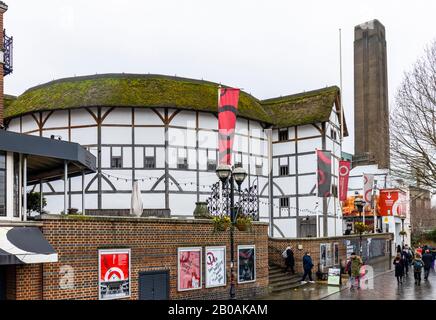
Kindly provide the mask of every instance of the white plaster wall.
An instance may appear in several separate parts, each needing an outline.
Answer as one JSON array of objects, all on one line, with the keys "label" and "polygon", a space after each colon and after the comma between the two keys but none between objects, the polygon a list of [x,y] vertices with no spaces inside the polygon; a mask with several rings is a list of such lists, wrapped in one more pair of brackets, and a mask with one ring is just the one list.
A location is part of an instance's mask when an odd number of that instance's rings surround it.
[{"label": "white plaster wall", "polygon": [[94,118],[89,112],[84,109],[75,109],[71,110],[71,126],[95,125],[96,125],[96,122]]},{"label": "white plaster wall", "polygon": [[153,111],[151,109],[143,108],[135,108],[135,125],[163,125],[163,123],[159,116]]},{"label": "white plaster wall", "polygon": [[[46,121],[44,127],[47,128],[53,128],[68,127],[69,123],[68,118],[68,110],[58,110],[60,111],[55,111],[47,118],[46,117],[47,112],[43,114],[43,119],[46,119]],[[37,117],[39,120],[38,116]]]},{"label": "white plaster wall", "polygon": [[38,128],[37,122],[35,121],[31,115],[26,115],[22,117],[22,131],[23,133],[35,130],[39,129]]},{"label": "white plaster wall", "polygon": [[218,130],[218,119],[215,115],[208,113],[200,113],[199,116],[199,128],[208,129]]},{"label": "white plaster wall", "polygon": [[[275,226],[280,229],[280,230],[286,238],[290,237],[296,237],[296,220],[294,219],[275,219],[274,222]],[[276,231],[278,230],[274,230],[274,236],[280,237],[278,232]]]},{"label": "white plaster wall", "polygon": [[97,144],[98,141],[97,132],[98,134],[97,127],[90,127],[88,128],[81,128],[71,129],[71,141],[76,142],[82,145],[93,145]]},{"label": "white plaster wall", "polygon": [[130,127],[106,127],[102,126],[101,131],[102,137],[101,135],[102,144],[131,144],[132,142],[132,128]]},{"label": "white plaster wall", "polygon": [[[302,138],[306,137],[317,136],[321,135],[320,131],[317,129],[312,125],[305,125],[301,126],[298,126],[297,129],[297,134],[298,138]],[[319,126],[320,126],[320,124],[316,124]]]},{"label": "white plaster wall", "polygon": [[320,137],[316,138],[312,138],[310,139],[300,140],[298,142],[298,153],[313,152],[316,150],[314,149],[322,149],[322,138]]},{"label": "white plaster wall", "polygon": [[278,143],[274,143],[273,146],[273,154],[274,156],[283,155],[287,155],[294,154],[295,152],[295,142],[282,142]]},{"label": "white plaster wall", "polygon": [[164,145],[165,143],[165,129],[162,127],[135,127],[135,144],[157,144]]},{"label": "white plaster wall", "polygon": [[[132,109],[130,108],[125,107],[123,108],[116,108],[110,111],[106,116],[103,122],[103,125],[109,124],[124,125],[131,125],[132,123]],[[108,108],[102,108],[101,114],[104,115],[111,109]]]},{"label": "white plaster wall", "polygon": [[313,154],[298,156],[298,172],[299,174],[304,173],[312,173],[317,171],[317,164],[316,155],[315,153]]},{"label": "white plaster wall", "polygon": [[21,132],[20,118],[15,118],[11,120],[10,121],[8,125],[8,131],[17,132]]}]

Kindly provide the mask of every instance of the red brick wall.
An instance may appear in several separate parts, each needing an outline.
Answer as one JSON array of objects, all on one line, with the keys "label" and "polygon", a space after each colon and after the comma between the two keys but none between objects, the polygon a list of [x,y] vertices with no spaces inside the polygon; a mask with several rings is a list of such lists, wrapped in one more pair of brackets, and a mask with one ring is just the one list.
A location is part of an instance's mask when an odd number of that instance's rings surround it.
[{"label": "red brick wall", "polygon": [[[320,243],[332,243],[332,255],[334,254],[333,249],[333,243],[339,243],[339,260],[346,261],[346,251],[345,240],[360,237],[357,235],[351,235],[349,236],[319,238],[283,239],[269,238],[268,242],[269,256],[269,264],[275,265],[284,266],[284,261],[282,257],[282,253],[287,246],[292,246],[295,258],[295,266],[296,272],[303,272],[302,265],[302,258],[307,250],[310,252],[314,265],[314,270],[315,272],[320,261]],[[378,238],[389,240],[394,238],[392,234],[379,234],[373,235],[363,235],[362,238],[366,241],[367,237]],[[297,249],[299,245],[303,246],[301,250]]]},{"label": "red brick wall", "polygon": [[[59,257],[58,263],[45,263],[42,270],[36,267],[42,265],[29,265],[17,268],[17,299],[37,298],[50,299],[98,299],[98,249],[131,248],[131,299],[138,299],[138,274],[143,271],[160,270],[170,270],[170,299],[228,299],[229,286],[209,289],[204,288],[205,279],[204,270],[204,246],[227,245],[227,284],[230,280],[230,257],[229,232],[214,233],[212,222],[203,220],[147,219],[88,217],[77,218],[48,216],[43,219],[43,234],[55,249]],[[256,282],[238,285],[236,289],[238,299],[267,293],[268,283],[268,246],[267,223],[255,223],[252,232],[243,232],[235,231],[235,247],[239,245],[254,244],[256,248]],[[177,247],[203,246],[203,289],[183,292],[177,292]],[[61,276],[60,271],[61,266],[71,266],[74,270],[74,289],[60,289]],[[42,273],[43,280],[37,277]]]}]

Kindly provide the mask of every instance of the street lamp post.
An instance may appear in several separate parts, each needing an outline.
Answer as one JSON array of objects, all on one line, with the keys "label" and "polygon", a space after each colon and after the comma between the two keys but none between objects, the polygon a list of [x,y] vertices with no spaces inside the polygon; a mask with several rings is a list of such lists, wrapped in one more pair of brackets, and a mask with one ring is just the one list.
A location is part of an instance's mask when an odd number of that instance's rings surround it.
[{"label": "street lamp post", "polygon": [[[361,215],[366,202],[362,199],[358,197],[358,192],[356,192],[355,195],[354,205],[357,210],[358,210],[359,214],[359,221],[361,220],[362,216],[363,215]],[[359,250],[361,256],[362,254],[362,230],[360,230],[359,233],[359,245],[360,249]]]},{"label": "street lamp post", "polygon": [[234,180],[238,186],[238,190],[240,193],[241,184],[245,179],[247,175],[246,171],[242,168],[239,167],[232,170],[231,165],[220,164],[216,169],[216,174],[223,184],[223,187],[228,181],[230,184],[230,209],[229,207],[230,213],[231,224],[230,231],[230,248],[231,262],[230,267],[231,271],[230,278],[230,299],[235,299],[236,297],[235,279],[234,268],[234,226],[236,222],[236,215],[234,201]]}]

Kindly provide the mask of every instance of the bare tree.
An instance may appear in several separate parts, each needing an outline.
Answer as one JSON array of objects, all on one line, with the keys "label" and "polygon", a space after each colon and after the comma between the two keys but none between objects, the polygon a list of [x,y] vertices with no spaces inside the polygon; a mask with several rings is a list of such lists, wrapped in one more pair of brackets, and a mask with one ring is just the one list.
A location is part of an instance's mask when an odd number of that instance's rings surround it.
[{"label": "bare tree", "polygon": [[411,71],[407,73],[396,95],[396,104],[391,113],[390,119],[391,125],[391,160],[393,173],[405,179],[411,184],[417,184],[436,192],[436,39],[425,51],[424,55],[416,62]]}]

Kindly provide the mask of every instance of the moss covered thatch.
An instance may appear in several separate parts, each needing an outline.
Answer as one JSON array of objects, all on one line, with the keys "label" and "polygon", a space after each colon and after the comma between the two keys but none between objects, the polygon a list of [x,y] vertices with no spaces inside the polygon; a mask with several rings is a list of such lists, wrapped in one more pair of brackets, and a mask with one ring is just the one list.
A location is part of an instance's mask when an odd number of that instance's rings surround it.
[{"label": "moss covered thatch", "polygon": [[[210,82],[181,78],[153,75],[109,74],[108,75],[90,76],[62,79],[29,89],[24,93],[13,103],[8,106],[5,111],[5,117],[12,117],[34,111],[76,108],[80,107],[103,106],[132,107],[168,107],[217,112],[217,94],[218,84]],[[239,103],[239,114],[247,118],[270,122],[269,116],[263,109],[258,100],[242,91]]]},{"label": "moss covered thatch", "polygon": [[[10,118],[37,111],[41,111],[99,106],[134,107],[167,107],[191,110],[217,112],[217,83],[183,78],[157,75],[116,74],[101,75],[67,78],[54,81],[29,89],[19,97],[5,96],[5,117]],[[242,91],[239,102],[239,116],[256,120],[279,127],[299,125],[327,121],[339,91],[338,87],[329,87],[324,89],[293,95],[261,101]]]},{"label": "moss covered thatch", "polygon": [[274,123],[277,127],[284,127],[307,124],[328,121],[335,101],[339,93],[339,88],[335,86],[322,89],[276,98],[261,101],[261,102],[265,109],[270,110],[275,120]]}]

